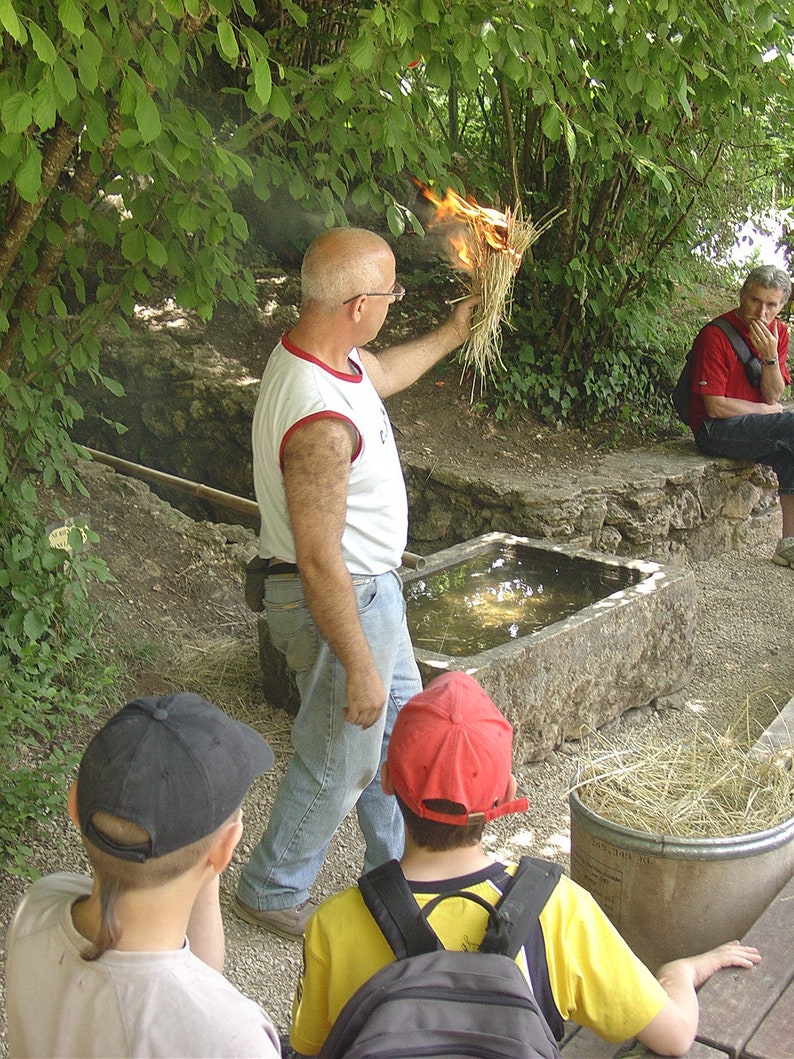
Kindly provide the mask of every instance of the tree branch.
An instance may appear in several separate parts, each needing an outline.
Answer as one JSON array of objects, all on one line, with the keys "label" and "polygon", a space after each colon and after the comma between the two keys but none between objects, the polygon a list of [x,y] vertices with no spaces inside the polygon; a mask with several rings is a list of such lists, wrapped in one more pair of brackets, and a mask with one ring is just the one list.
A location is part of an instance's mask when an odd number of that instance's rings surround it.
[{"label": "tree branch", "polygon": [[79,139],[79,135],[62,122],[58,122],[42,159],[42,192],[34,204],[20,200],[12,215],[4,238],[0,247],[0,288],[4,285],[13,264],[23,244],[61,174]]},{"label": "tree branch", "polygon": [[[64,237],[60,244],[51,240],[41,252],[36,268],[17,291],[10,314],[15,321],[3,337],[0,353],[0,369],[7,371],[12,359],[13,347],[21,327],[20,316],[25,311],[34,312],[40,292],[49,285],[59,266],[70,240],[79,224],[78,217],[70,225],[61,225]],[[81,157],[70,183],[69,191],[79,202],[88,203],[95,192],[100,177],[109,164],[115,151],[122,128],[122,119],[117,107],[108,113],[109,135],[104,142],[100,151],[102,165],[98,172],[93,172],[91,164],[92,154],[86,153]]]}]

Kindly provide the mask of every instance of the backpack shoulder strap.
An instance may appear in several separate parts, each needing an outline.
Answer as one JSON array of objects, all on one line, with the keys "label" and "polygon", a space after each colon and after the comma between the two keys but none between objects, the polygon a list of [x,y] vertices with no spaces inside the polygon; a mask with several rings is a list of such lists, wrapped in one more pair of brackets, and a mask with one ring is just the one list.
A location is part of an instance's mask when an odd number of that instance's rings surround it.
[{"label": "backpack shoulder strap", "polygon": [[505,937],[493,936],[493,922],[489,927],[480,951],[487,951],[486,946],[493,943],[495,947],[489,951],[501,951],[514,960],[520,949],[524,947],[534,994],[548,1025],[557,1041],[562,1041],[566,1025],[557,1005],[550,979],[543,932],[538,919],[563,872],[561,865],[529,857],[522,857],[514,877],[497,907],[501,920],[507,924]]},{"label": "backpack shoulder strap", "polygon": [[[424,910],[420,909],[397,861],[392,860],[368,872],[359,879],[358,886],[366,905],[398,959],[443,949],[442,943],[427,921],[427,914],[448,895],[442,893],[428,903]],[[522,857],[515,873],[496,907],[498,915],[492,915],[479,951],[504,954],[514,959],[532,931],[562,872],[560,865],[530,857]],[[487,909],[494,910],[486,901],[464,891],[457,894],[477,902]]]},{"label": "backpack shoulder strap", "polygon": [[712,320],[708,326],[714,326],[721,330],[727,337],[737,356],[743,364],[747,364],[750,360],[755,359],[753,353],[745,340],[730,321],[723,317],[718,317]]},{"label": "backpack shoulder strap", "polygon": [[504,935],[495,921],[491,920],[480,948],[481,952],[500,952],[514,959],[536,925],[539,916],[556,886],[563,870],[560,865],[528,856],[521,858],[515,874],[504,894],[497,905]]},{"label": "backpack shoulder strap", "polygon": [[441,942],[424,917],[396,860],[392,860],[368,872],[359,879],[358,886],[366,905],[398,959],[442,949]]},{"label": "backpack shoulder strap", "polygon": [[737,330],[731,322],[722,317],[718,317],[705,326],[715,326],[725,334],[738,358],[743,365],[749,382],[756,389],[760,389],[761,371],[760,363],[741,334]]}]

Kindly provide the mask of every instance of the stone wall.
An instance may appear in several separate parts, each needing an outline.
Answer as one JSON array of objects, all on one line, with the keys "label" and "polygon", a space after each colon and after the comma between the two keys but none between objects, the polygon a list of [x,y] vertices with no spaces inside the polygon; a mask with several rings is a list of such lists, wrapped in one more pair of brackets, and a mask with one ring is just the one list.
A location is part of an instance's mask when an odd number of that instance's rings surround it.
[{"label": "stone wall", "polygon": [[[176,338],[173,329],[141,333],[134,331],[131,339],[123,339],[113,331],[104,336],[103,372],[123,385],[126,394],[118,399],[99,386],[78,393],[87,416],[72,432],[79,442],[131,461],[253,500],[250,428],[260,380],[235,370],[235,366],[222,358],[210,343],[192,340],[188,331]],[[174,490],[156,490],[194,518],[208,518],[252,524],[244,516],[192,499]],[[125,429],[119,434],[114,424],[121,423]]]},{"label": "stone wall", "polygon": [[751,463],[707,458],[698,453],[691,442],[683,440],[605,456],[593,474],[520,482],[504,479],[496,469],[487,481],[463,479],[455,472],[428,466],[406,467],[411,510],[412,549],[425,553],[493,530],[572,544],[614,555],[649,558],[659,562],[699,560],[734,549],[769,547],[781,531],[775,476],[769,469]]},{"label": "stone wall", "polygon": [[[410,549],[426,554],[487,532],[499,531],[575,545],[615,555],[684,562],[736,549],[769,547],[779,533],[779,510],[773,472],[754,464],[704,458],[684,439],[631,452],[618,452],[605,456],[592,474],[538,479],[503,475],[495,466],[486,479],[474,480],[450,469],[418,463],[405,467],[411,510]],[[79,391],[87,416],[74,432],[78,441],[129,460],[252,499],[250,428],[259,382],[220,357],[213,346],[176,327],[136,333],[128,340],[111,333],[106,337],[103,371],[123,384],[127,396],[115,399],[104,390]],[[161,494],[193,516],[245,522],[245,518],[171,491]],[[122,422],[127,430],[119,434],[111,422]]]}]

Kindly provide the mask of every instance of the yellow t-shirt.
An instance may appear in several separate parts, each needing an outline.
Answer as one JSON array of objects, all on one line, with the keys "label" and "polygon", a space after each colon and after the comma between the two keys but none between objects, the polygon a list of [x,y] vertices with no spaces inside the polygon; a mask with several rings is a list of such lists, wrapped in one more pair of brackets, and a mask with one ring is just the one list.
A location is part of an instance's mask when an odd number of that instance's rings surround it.
[{"label": "yellow t-shirt", "polygon": [[[553,997],[561,1016],[589,1028],[608,1041],[618,1042],[636,1035],[659,1013],[668,998],[661,985],[629,948],[589,893],[563,875],[540,916]],[[291,1047],[306,1055],[317,1055],[345,1003],[363,983],[395,957],[365,905],[357,886],[349,888],[323,902],[308,924],[305,936],[303,968],[292,1007]],[[443,901],[431,912],[430,923],[446,948],[454,950],[477,950],[487,928],[487,912],[473,902],[455,897]],[[438,883],[411,884],[420,908],[439,893],[467,889],[495,904],[501,894],[494,881],[506,868],[498,863],[474,875]],[[515,959],[531,983],[523,949]],[[507,871],[513,875],[516,865],[507,865]]]}]

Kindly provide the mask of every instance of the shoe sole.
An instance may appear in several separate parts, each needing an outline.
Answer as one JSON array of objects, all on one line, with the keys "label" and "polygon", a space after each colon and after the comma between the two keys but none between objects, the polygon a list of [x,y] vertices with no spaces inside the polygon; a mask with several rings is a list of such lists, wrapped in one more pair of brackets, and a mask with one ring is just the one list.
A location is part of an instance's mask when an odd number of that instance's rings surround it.
[{"label": "shoe sole", "polygon": [[304,932],[291,932],[272,923],[262,920],[239,904],[237,900],[232,901],[232,910],[240,919],[259,928],[275,934],[287,940],[302,941],[304,936]]},{"label": "shoe sole", "polygon": [[777,565],[784,567],[790,567],[794,566],[794,561],[791,560],[783,556],[776,554],[772,555],[772,561]]}]

